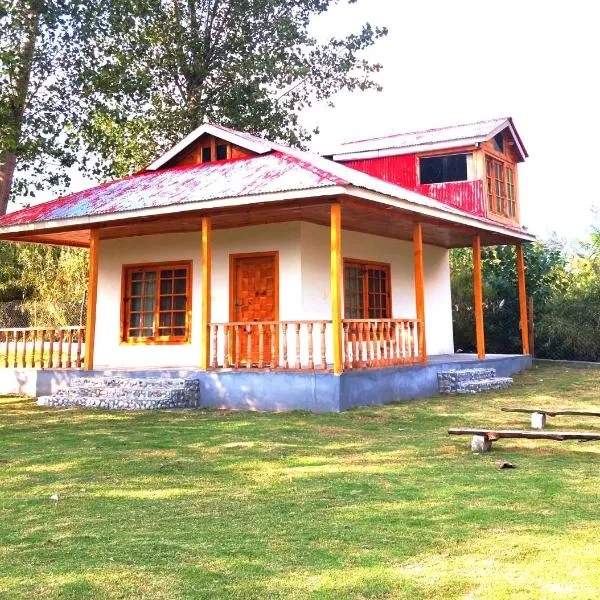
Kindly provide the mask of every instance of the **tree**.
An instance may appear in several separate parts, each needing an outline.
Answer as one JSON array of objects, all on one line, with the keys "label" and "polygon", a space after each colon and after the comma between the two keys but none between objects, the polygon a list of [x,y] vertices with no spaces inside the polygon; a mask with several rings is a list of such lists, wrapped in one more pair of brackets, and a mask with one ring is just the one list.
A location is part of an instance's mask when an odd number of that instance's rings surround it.
[{"label": "tree", "polygon": [[[72,0],[9,0],[0,4],[0,214],[5,214],[10,196],[32,195],[35,189],[67,182],[65,171],[75,160],[74,121],[78,114],[74,72],[75,60],[81,41],[80,26],[83,6]],[[14,177],[17,168],[25,175],[19,178]]]},{"label": "tree", "polygon": [[88,148],[86,167],[99,177],[123,176],[146,164],[160,152],[205,121],[212,121],[297,146],[305,144],[312,135],[298,124],[299,111],[315,100],[328,100],[341,89],[381,89],[371,78],[382,66],[359,57],[361,52],[387,33],[386,29],[365,24],[358,33],[320,43],[309,34],[311,17],[324,12],[339,0],[108,0],[104,0],[104,8],[95,14],[81,73],[87,102],[87,116],[82,133]]}]

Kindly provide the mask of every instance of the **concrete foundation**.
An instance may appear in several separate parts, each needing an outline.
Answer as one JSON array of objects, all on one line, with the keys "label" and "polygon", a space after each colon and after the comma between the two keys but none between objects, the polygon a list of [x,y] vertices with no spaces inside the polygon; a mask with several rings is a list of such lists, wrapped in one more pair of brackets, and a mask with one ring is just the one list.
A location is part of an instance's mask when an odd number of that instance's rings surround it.
[{"label": "concrete foundation", "polygon": [[492,446],[492,442],[484,436],[474,435],[472,438],[471,447],[472,452],[480,453],[487,452],[491,451]]},{"label": "concrete foundation", "polygon": [[38,397],[52,395],[68,386],[72,379],[96,375],[139,378],[150,377],[195,379],[200,383],[200,407],[213,408],[267,411],[304,410],[314,412],[338,412],[359,406],[376,405],[438,395],[438,372],[451,369],[485,367],[493,367],[500,376],[509,376],[531,366],[531,357],[518,355],[501,355],[478,360],[469,355],[450,355],[443,357],[432,357],[428,365],[351,371],[338,376],[331,373],[283,371],[269,372],[245,371],[200,371],[196,369],[111,370],[84,371],[70,370],[0,369],[0,395],[14,393]]}]

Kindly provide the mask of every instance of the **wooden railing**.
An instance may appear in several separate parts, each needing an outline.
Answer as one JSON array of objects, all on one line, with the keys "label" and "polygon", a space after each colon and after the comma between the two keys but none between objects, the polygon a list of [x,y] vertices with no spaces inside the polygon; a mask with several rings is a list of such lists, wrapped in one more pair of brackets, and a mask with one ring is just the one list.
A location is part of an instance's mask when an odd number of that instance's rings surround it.
[{"label": "wooden railing", "polygon": [[56,368],[61,369],[80,368],[84,365],[82,359],[85,340],[85,327],[76,327],[44,328],[22,328],[0,329],[0,367],[9,368]]},{"label": "wooden railing", "polygon": [[211,341],[210,360],[211,368],[238,369],[242,368],[307,370],[324,371],[328,370],[327,346],[331,327],[331,321],[279,321],[214,323],[210,324],[210,337]]},{"label": "wooden railing", "polygon": [[422,332],[419,322],[415,319],[343,319],[344,370],[386,367],[424,362],[424,356],[421,356],[422,340]]}]

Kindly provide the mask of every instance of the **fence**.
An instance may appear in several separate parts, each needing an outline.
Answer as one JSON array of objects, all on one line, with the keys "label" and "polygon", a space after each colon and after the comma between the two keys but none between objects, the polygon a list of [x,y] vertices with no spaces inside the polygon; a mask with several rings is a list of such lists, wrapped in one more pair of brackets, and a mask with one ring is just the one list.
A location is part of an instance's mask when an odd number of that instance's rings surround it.
[{"label": "fence", "polygon": [[60,303],[41,302],[36,300],[23,300],[0,302],[0,329],[49,328],[84,326],[86,321],[86,298],[81,299],[65,300]]}]

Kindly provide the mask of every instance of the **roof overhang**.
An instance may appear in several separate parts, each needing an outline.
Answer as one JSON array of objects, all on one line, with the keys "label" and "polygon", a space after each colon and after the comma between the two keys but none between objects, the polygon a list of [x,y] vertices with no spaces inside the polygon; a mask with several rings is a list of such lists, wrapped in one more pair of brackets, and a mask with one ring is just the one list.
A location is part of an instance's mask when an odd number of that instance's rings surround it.
[{"label": "roof overhang", "polygon": [[[317,199],[329,201],[346,198],[360,200],[391,209],[396,209],[406,218],[416,222],[422,219],[436,222],[441,227],[468,229],[471,233],[484,232],[489,234],[490,240],[503,240],[489,243],[511,243],[530,242],[535,240],[535,236],[521,229],[510,227],[485,219],[478,218],[449,207],[437,206],[429,203],[417,204],[413,201],[355,186],[333,185],[316,189],[260,194],[242,197],[234,197],[197,201],[180,204],[127,211],[8,226],[0,228],[0,239],[19,241],[59,244],[62,237],[64,245],[86,246],[80,237],[73,236],[74,243],[69,244],[66,236],[60,234],[71,231],[75,232],[109,227],[163,217],[171,221],[179,215],[183,217],[192,213],[209,213],[215,211],[237,209],[242,210],[259,205],[279,204],[295,201],[309,201]],[[406,191],[409,197],[419,195]]]}]

